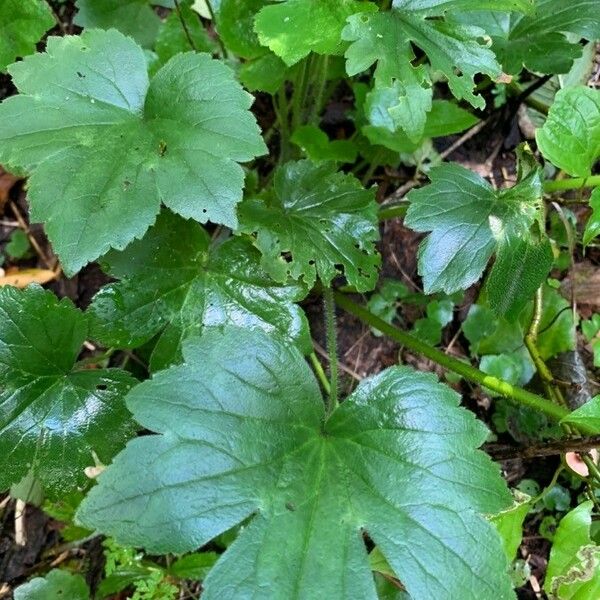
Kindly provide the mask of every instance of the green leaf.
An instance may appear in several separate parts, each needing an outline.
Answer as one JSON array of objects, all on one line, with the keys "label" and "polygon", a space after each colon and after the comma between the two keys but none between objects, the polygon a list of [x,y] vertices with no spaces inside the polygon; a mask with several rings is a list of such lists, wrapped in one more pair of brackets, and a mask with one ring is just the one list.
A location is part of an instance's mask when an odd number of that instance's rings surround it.
[{"label": "green leaf", "polygon": [[600,91],[582,86],[560,90],[557,94],[544,126],[536,131],[536,139],[540,150],[546,159],[573,176],[586,177],[590,175],[592,167],[600,156]]},{"label": "green leaf", "polygon": [[45,223],[46,231],[69,276],[111,248],[121,249],[137,237],[141,237],[156,218],[162,201],[180,215],[203,222],[208,220],[234,227],[237,222],[235,206],[241,200],[244,175],[238,161],[247,161],[266,150],[253,116],[248,109],[253,99],[237,84],[229,67],[207,55],[190,53],[175,56],[148,82],[145,54],[132,40],[113,30],[107,32],[91,30],[80,35],[49,39],[46,53],[37,54],[9,68],[20,93],[0,104],[0,162],[31,173],[29,193],[33,219]]},{"label": "green leaf", "polygon": [[362,532],[366,530],[415,600],[448,597],[483,600],[513,598],[501,544],[491,525],[476,513],[501,511],[511,500],[497,468],[477,447],[485,440],[488,431],[467,411],[458,407],[460,397],[433,377],[405,367],[393,367],[363,382],[327,419],[317,383],[298,350],[261,331],[228,329],[210,331],[184,344],[185,364],[163,372],[137,387],[128,397],[128,405],[142,426],[160,434],[134,439],[99,479],[99,483],[82,503],[78,516],[81,522],[151,552],[184,551],[196,548],[245,519],[252,518],[203,582],[205,600],[227,597],[246,598],[265,588],[273,600],[293,598],[376,598]]},{"label": "green leaf", "polygon": [[66,300],[60,301],[50,292],[35,286],[22,291],[9,287],[0,288],[0,480],[0,491],[19,481],[30,469],[43,482],[45,491],[56,495],[86,482],[83,468],[94,465],[94,453],[102,462],[108,462],[134,430],[122,398],[136,381],[128,374],[118,369],[77,369],[75,362],[88,333],[87,317]]},{"label": "green leaf", "polygon": [[[456,103],[444,100],[433,100],[431,110],[427,115],[421,138],[418,142],[412,142],[404,132],[400,130],[392,133],[387,129],[370,125],[363,126],[361,130],[372,144],[382,145],[396,152],[403,153],[412,153],[423,143],[425,139],[449,135],[454,133],[458,133],[475,125],[479,120],[470,112],[459,107]],[[373,106],[369,106],[366,110],[371,110]]]},{"label": "green leaf", "polygon": [[245,201],[240,208],[241,231],[257,234],[255,244],[263,255],[263,267],[276,281],[285,282],[290,275],[293,279],[301,279],[308,287],[312,287],[318,276],[324,285],[329,285],[334,278],[343,273],[350,284],[360,291],[368,291],[375,287],[380,259],[374,244],[378,237],[377,207],[373,190],[365,190],[353,176],[337,173],[334,166],[328,163],[316,165],[308,161],[300,161],[286,164],[275,172],[273,197],[266,201],[258,200]]},{"label": "green leaf", "polygon": [[[155,50],[158,57],[158,66],[162,66],[178,53],[188,52],[192,49],[188,38],[183,28],[178,12],[173,10],[162,25],[156,39]],[[181,3],[180,8],[181,17],[185,22],[187,29],[197,51],[211,53],[215,52],[216,44],[209,36],[198,17],[197,13],[187,4]]]},{"label": "green leaf", "polygon": [[294,131],[290,141],[299,146],[309,159],[315,162],[328,161],[333,161],[345,163],[352,163],[356,160],[357,150],[355,144],[347,140],[330,140],[325,132],[313,125],[304,125]]},{"label": "green leaf", "polygon": [[109,29],[114,28],[131,37],[142,46],[149,48],[154,45],[161,23],[160,19],[151,6],[165,4],[159,0],[76,0],[76,6],[78,10],[73,23],[87,29],[95,28],[102,29]]},{"label": "green leaf", "polygon": [[554,538],[544,584],[544,589],[552,598],[556,597],[562,600],[585,600],[598,597],[600,590],[600,548],[593,543],[590,536],[592,502],[588,500],[567,514],[560,522]]},{"label": "green leaf", "polygon": [[348,16],[358,13],[375,11],[377,7],[370,2],[361,2],[357,0],[280,0],[275,4],[265,6],[257,15],[255,21],[255,30],[262,45],[267,46],[289,66],[293,65],[312,52],[328,55],[342,54],[346,46],[340,37]]},{"label": "green leaf", "polygon": [[168,573],[173,576],[183,579],[188,579],[201,580],[205,579],[210,570],[218,560],[219,556],[216,552],[202,552],[189,554],[178,559],[168,568]]},{"label": "green leaf", "polygon": [[248,61],[241,65],[239,72],[239,78],[242,84],[250,91],[263,91],[274,95],[285,82],[288,71],[288,67],[281,59],[271,52],[267,53],[253,60]]},{"label": "green leaf", "polygon": [[56,24],[50,8],[45,0],[3,0],[0,10],[0,72],[4,72],[9,64],[13,63],[16,58],[27,56],[35,51],[36,44],[45,33]]},{"label": "green leaf", "polygon": [[560,422],[564,423],[576,425],[584,424],[588,427],[593,427],[597,433],[600,433],[600,395],[598,395],[593,398],[571,413]]},{"label": "green leaf", "polygon": [[583,48],[577,43],[580,37],[595,41],[600,35],[600,23],[595,0],[574,0],[567,2],[560,0],[537,0],[534,10],[525,15],[499,12],[502,8],[490,6],[492,10],[466,13],[454,13],[451,18],[466,25],[478,25],[492,38],[492,47],[506,72],[517,75],[525,66],[530,71],[553,74],[566,73],[570,70],[575,59],[581,56]]},{"label": "green leaf", "polygon": [[181,340],[205,327],[227,324],[253,328],[258,327],[268,332],[276,331],[299,345],[303,351],[310,352],[312,347],[307,321],[302,311],[294,302],[302,300],[308,293],[304,286],[291,282],[276,284],[260,266],[260,253],[246,239],[232,238],[220,244],[211,244],[210,236],[197,224],[164,211],[143,240],[134,242],[123,252],[111,252],[104,258],[110,274],[122,281],[104,287],[95,297],[91,306],[94,336],[108,346],[136,348],[156,335],[161,334],[150,361],[151,370],[157,370],[181,360]]},{"label": "green leaf", "polygon": [[390,86],[392,81],[407,82],[404,102],[408,105],[401,108],[404,118],[411,114],[411,102],[416,102],[415,93],[420,95],[418,107],[423,124],[424,95],[416,88],[425,84],[426,80],[422,67],[412,67],[411,62],[415,57],[412,44],[421,49],[428,57],[431,68],[444,74],[455,97],[466,100],[475,107],[482,108],[486,105],[483,97],[474,94],[474,77],[481,72],[495,78],[500,75],[501,69],[490,49],[478,40],[485,34],[480,28],[470,27],[444,20],[446,12],[466,5],[459,0],[455,2],[394,2],[395,8],[390,11],[352,16],[342,34],[345,40],[352,42],[346,53],[348,74],[352,76],[367,69],[377,61],[375,76],[378,85]]},{"label": "green leaf", "polygon": [[262,46],[254,29],[254,21],[258,12],[267,5],[267,0],[221,0],[218,21],[218,33],[228,50],[241,57],[247,59],[257,58],[267,52],[264,46]]},{"label": "green leaf", "polygon": [[531,299],[536,291],[549,275],[554,259],[552,247],[548,238],[544,235],[539,241],[531,238],[504,238],[498,245],[497,256],[491,271],[486,281],[484,290],[490,306],[498,316],[505,317],[510,321],[515,321],[524,307]]},{"label": "green leaf", "polygon": [[28,236],[23,230],[17,229],[11,235],[10,239],[5,248],[5,252],[13,259],[18,259],[25,256],[31,248]]},{"label": "green leaf", "polygon": [[411,191],[408,197],[410,204],[405,221],[406,225],[419,232],[431,232],[419,248],[419,271],[422,277],[426,294],[443,291],[449,294],[468,287],[478,280],[495,250],[500,239],[521,236],[527,237],[541,198],[541,182],[537,171],[510,189],[495,190],[479,175],[456,164],[445,164],[430,170],[431,185]]},{"label": "green leaf", "polygon": [[506,556],[508,561],[512,562],[515,558],[523,536],[523,523],[530,509],[530,504],[531,498],[527,495],[517,490],[513,490],[514,498],[513,506],[491,517],[490,520],[494,525],[498,531],[502,540]]},{"label": "green leaf", "polygon": [[14,600],[89,600],[89,591],[86,583],[83,577],[78,574],[72,574],[64,570],[54,569],[44,577],[37,577],[18,587],[14,591]]},{"label": "green leaf", "polygon": [[585,249],[594,239],[600,235],[600,188],[595,188],[592,193],[589,202],[592,212],[586,223],[585,229],[583,235],[583,245]]},{"label": "green leaf", "polygon": [[[488,306],[477,304],[472,306],[466,319],[463,324],[463,331],[470,343],[471,353],[479,355],[513,353],[523,348],[524,335],[530,324],[533,311],[533,300],[521,313],[518,320],[512,323],[503,318],[498,318]],[[576,346],[575,326],[570,305],[557,291],[548,285],[544,285],[542,312],[537,343],[538,350],[545,360],[562,353],[574,350]]]}]

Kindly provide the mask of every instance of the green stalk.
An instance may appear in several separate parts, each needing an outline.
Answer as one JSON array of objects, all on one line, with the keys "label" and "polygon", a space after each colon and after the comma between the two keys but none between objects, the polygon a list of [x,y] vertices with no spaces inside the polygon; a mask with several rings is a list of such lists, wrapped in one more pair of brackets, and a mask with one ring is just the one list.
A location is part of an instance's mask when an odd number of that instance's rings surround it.
[{"label": "green stalk", "polygon": [[[377,317],[366,309],[352,301],[340,293],[335,293],[335,299],[338,305],[367,324],[377,329],[390,338],[402,344],[408,348],[428,358],[448,370],[452,371],[473,382],[483,386],[517,403],[532,408],[559,422],[569,414],[568,410],[538,395],[521,388],[512,385],[500,379],[484,373],[468,364],[450,356]],[[577,427],[582,433],[594,434],[594,430],[582,425]]]},{"label": "green stalk", "polygon": [[339,378],[338,369],[337,329],[336,326],[335,307],[334,292],[329,286],[323,289],[323,296],[327,344],[327,348],[329,359],[330,381],[330,388],[328,408],[328,415],[334,410],[338,404],[338,382]]},{"label": "green stalk", "polygon": [[312,352],[309,357],[314,371],[322,386],[326,393],[330,396],[331,390],[329,381],[327,378],[321,363],[314,352]]},{"label": "green stalk", "polygon": [[589,177],[569,178],[545,181],[543,185],[544,192],[550,193],[558,191],[586,188],[591,188],[600,186],[600,175],[594,175]]},{"label": "green stalk", "polygon": [[318,126],[319,122],[319,117],[323,109],[323,106],[327,99],[325,95],[329,65],[329,55],[324,55],[319,59],[315,85],[315,99],[313,104],[309,121],[311,123]]}]

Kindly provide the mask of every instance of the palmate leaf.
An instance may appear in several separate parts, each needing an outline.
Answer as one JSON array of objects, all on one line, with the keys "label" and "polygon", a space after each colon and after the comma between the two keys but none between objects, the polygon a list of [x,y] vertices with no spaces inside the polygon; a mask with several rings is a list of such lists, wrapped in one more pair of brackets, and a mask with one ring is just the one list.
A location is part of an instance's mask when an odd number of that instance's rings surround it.
[{"label": "palmate leaf", "polygon": [[241,200],[244,174],[238,162],[247,161],[266,150],[255,120],[249,109],[253,98],[241,88],[228,67],[204,54],[181,54],[168,61],[149,82],[143,49],[119,32],[91,30],[80,35],[49,39],[46,51],[12,66],[10,71],[21,93],[0,104],[0,162],[31,173],[29,196],[33,220],[45,222],[46,231],[69,275],[112,248],[122,249],[136,237],[141,237],[156,218],[162,201],[175,212],[202,222],[209,220],[231,226],[237,225],[235,206]]},{"label": "palmate leaf", "polygon": [[[480,4],[455,0],[417,2],[396,1],[391,11],[353,15],[348,20],[348,24],[342,33],[343,39],[352,43],[346,52],[347,71],[350,76],[356,75],[376,63],[374,96],[370,101],[385,106],[388,113],[383,121],[392,132],[401,127],[413,142],[422,136],[427,112],[431,109],[432,93],[428,76],[424,66],[413,67],[411,63],[415,56],[412,48],[413,44],[425,52],[432,68],[441,72],[447,77],[451,91],[457,98],[466,100],[476,107],[481,108],[485,106],[484,99],[474,93],[474,78],[477,73],[484,73],[495,79],[502,72],[492,52],[480,40],[484,33],[481,29],[450,22],[442,18],[449,12],[460,9],[480,8]],[[383,124],[370,119],[373,126]]]},{"label": "palmate leaf", "polygon": [[76,0],[77,12],[74,19],[75,24],[85,28],[109,29],[114,28],[131,37],[144,47],[152,47],[155,41],[161,25],[161,20],[153,9],[154,5],[173,7],[173,0]]},{"label": "palmate leaf", "polygon": [[88,333],[88,319],[67,300],[59,301],[53,294],[38,287],[30,287],[23,291],[4,286],[0,291],[0,491],[17,482],[31,469],[42,482],[46,492],[56,495],[86,481],[84,468],[95,464],[94,454],[106,464],[136,430],[122,398],[136,381],[127,372],[117,369],[87,369],[75,367],[75,362]]},{"label": "palmate leaf", "polygon": [[480,513],[496,512],[511,504],[511,498],[494,464],[476,448],[486,439],[486,428],[468,412],[458,407],[459,396],[430,376],[405,367],[393,367],[366,381],[326,420],[317,382],[297,350],[258,330],[210,330],[184,344],[185,364],[166,370],[134,389],[127,403],[141,425],[159,434],[134,439],[99,478],[99,484],[82,503],[77,518],[86,525],[113,536],[121,543],[148,548],[149,552],[182,552],[200,547],[215,536],[250,517],[250,521],[203,582],[203,598],[249,598],[261,593],[275,600],[309,598],[377,598],[361,532],[369,533],[414,600],[437,598],[500,600],[514,597],[506,572],[506,560],[498,535]]},{"label": "palmate leaf", "polygon": [[600,91],[580,86],[561,90],[557,94],[554,102],[551,107],[545,125],[536,131],[536,139],[540,150],[546,159],[550,160],[553,164],[574,176],[586,177],[591,175],[593,165],[600,157]]},{"label": "palmate leaf", "polygon": [[23,57],[35,51],[35,46],[45,32],[52,28],[55,22],[51,9],[45,0],[3,0],[0,4],[0,72],[4,72],[7,66],[18,57]]},{"label": "palmate leaf", "polygon": [[244,201],[240,207],[240,227],[243,232],[256,234],[256,246],[263,255],[263,267],[276,281],[285,282],[290,277],[301,280],[311,288],[318,277],[325,285],[329,285],[335,276],[344,274],[350,284],[361,292],[375,288],[380,257],[375,248],[375,242],[379,236],[376,204],[373,190],[365,190],[354,176],[336,172],[334,165],[326,163],[316,165],[308,161],[289,162],[275,172],[273,195],[267,201],[259,200]]},{"label": "palmate leaf", "polygon": [[358,13],[376,10],[376,6],[369,2],[362,2],[358,0],[280,0],[276,3],[265,7],[257,14],[255,21],[255,30],[261,43],[269,48],[289,66],[293,65],[312,52],[319,54],[342,54],[346,46],[340,36],[349,16]]},{"label": "palmate leaf", "polygon": [[405,221],[406,225],[419,232],[431,232],[422,243],[419,250],[419,268],[426,294],[441,291],[449,294],[470,286],[480,277],[501,239],[529,238],[529,229],[533,222],[540,203],[542,193],[539,173],[537,169],[511,189],[495,190],[479,175],[456,164],[445,164],[430,170],[431,184],[417,190],[411,191],[408,197],[410,204]]},{"label": "palmate leaf", "polygon": [[499,12],[503,8],[490,6],[492,10],[472,13],[455,14],[451,17],[462,23],[475,24],[483,28],[493,41],[492,47],[506,72],[517,75],[524,66],[531,71],[546,73],[567,73],[570,69],[574,60],[582,55],[582,47],[574,40],[568,38],[565,33],[591,40],[600,39],[600,17],[596,0],[536,0],[535,10],[524,15],[517,13]]},{"label": "palmate leaf", "polygon": [[93,317],[95,337],[108,346],[136,348],[160,332],[160,336],[149,363],[153,371],[181,361],[181,340],[206,326],[233,324],[242,327],[258,327],[268,332],[277,331],[308,353],[312,347],[306,319],[302,311],[294,302],[302,300],[309,292],[301,284],[290,282],[279,284],[273,281],[260,266],[260,254],[247,239],[233,238],[213,246],[209,236],[200,225],[165,211],[142,240],[133,242],[124,252],[111,252],[103,259],[110,274],[122,281],[105,287],[95,296],[90,309]]}]

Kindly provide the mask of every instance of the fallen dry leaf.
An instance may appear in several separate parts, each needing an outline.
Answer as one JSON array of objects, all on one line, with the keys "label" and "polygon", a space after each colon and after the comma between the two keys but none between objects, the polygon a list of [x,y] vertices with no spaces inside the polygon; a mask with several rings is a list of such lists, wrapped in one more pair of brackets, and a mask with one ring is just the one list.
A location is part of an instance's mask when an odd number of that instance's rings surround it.
[{"label": "fallen dry leaf", "polygon": [[0,277],[0,286],[11,286],[19,288],[23,288],[30,284],[35,283],[42,285],[57,278],[58,272],[47,269],[32,268],[23,270],[13,269],[9,269],[4,275]]},{"label": "fallen dry leaf", "polygon": [[571,281],[575,281],[575,299],[578,304],[600,307],[600,269],[589,262],[583,262],[575,265],[571,272],[569,277],[564,280],[561,285],[561,292],[564,297],[570,300],[571,288]]},{"label": "fallen dry leaf", "polygon": [[1,213],[7,201],[9,193],[14,184],[21,178],[5,171],[1,166],[0,168],[0,211]]}]

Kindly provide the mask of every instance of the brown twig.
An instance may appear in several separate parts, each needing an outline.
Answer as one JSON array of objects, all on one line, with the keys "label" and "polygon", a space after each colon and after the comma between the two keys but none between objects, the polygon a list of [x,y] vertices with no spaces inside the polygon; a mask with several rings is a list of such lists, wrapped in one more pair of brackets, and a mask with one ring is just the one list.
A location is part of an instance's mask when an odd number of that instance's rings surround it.
[{"label": "brown twig", "polygon": [[525,446],[518,446],[507,444],[487,444],[483,448],[490,456],[496,460],[525,459],[546,456],[550,456],[562,454],[568,452],[586,452],[595,448],[600,448],[600,435],[586,438],[558,440],[537,445]]},{"label": "brown twig", "polygon": [[20,227],[26,234],[33,248],[47,268],[54,271],[56,265],[53,265],[33,235],[27,223],[21,214],[15,202],[11,200],[10,205],[11,209]]}]

